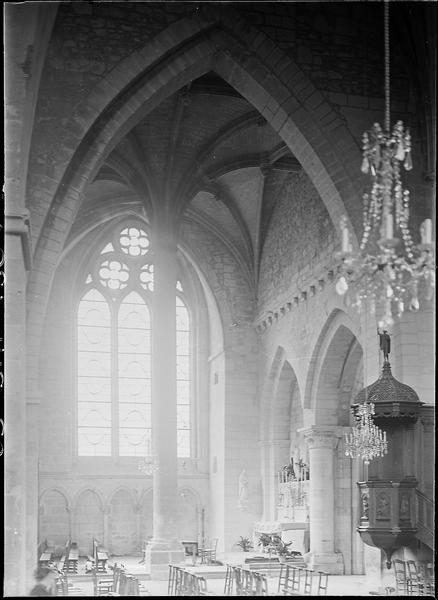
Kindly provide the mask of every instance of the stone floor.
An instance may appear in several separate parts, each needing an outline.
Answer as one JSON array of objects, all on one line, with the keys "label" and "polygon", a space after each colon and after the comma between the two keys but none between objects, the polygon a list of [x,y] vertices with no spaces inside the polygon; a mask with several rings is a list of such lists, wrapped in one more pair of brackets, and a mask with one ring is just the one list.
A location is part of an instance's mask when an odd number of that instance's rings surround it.
[{"label": "stone floor", "polygon": [[[329,576],[327,596],[369,596],[370,591],[376,591],[376,587],[371,585],[365,576],[356,575],[346,576]],[[124,556],[120,557],[113,557],[108,561],[112,566],[114,563],[123,564],[127,572],[136,576],[148,591],[151,596],[167,596],[167,581],[161,581],[151,580],[145,566],[139,556]],[[91,576],[85,574],[85,561],[80,560],[78,575],[69,575],[69,580],[76,589],[80,589],[86,595],[93,596],[93,588]],[[208,590],[219,596],[223,595],[224,579],[207,577],[207,584]],[[223,564],[243,562],[244,558],[241,553],[229,553],[219,558]],[[268,590],[270,594],[276,593],[278,585],[278,577],[268,577]],[[189,557],[186,562],[187,566],[191,566],[192,562]]]}]

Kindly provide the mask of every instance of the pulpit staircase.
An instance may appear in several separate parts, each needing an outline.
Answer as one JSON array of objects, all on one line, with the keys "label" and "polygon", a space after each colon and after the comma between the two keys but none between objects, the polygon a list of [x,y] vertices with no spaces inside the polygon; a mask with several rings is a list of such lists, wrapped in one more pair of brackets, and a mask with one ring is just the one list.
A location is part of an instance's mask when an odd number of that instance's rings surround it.
[{"label": "pulpit staircase", "polygon": [[424,494],[417,489],[416,491],[417,505],[417,530],[416,537],[423,543],[433,550],[434,548],[434,502]]}]

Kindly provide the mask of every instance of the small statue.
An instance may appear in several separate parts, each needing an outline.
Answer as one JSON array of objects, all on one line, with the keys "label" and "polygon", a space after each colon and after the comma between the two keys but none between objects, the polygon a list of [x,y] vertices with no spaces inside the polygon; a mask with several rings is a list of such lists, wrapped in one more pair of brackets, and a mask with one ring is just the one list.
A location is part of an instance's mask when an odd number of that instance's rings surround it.
[{"label": "small statue", "polygon": [[384,362],[388,362],[388,356],[390,353],[390,336],[386,330],[383,330],[383,332],[378,332],[378,334],[380,338],[380,349],[382,350],[384,358]]},{"label": "small statue", "polygon": [[245,511],[248,509],[248,480],[245,469],[244,471],[243,469],[239,477],[239,488],[238,507],[240,510]]},{"label": "small statue", "polygon": [[369,519],[369,505],[368,496],[365,492],[362,496],[362,517],[366,519]]}]

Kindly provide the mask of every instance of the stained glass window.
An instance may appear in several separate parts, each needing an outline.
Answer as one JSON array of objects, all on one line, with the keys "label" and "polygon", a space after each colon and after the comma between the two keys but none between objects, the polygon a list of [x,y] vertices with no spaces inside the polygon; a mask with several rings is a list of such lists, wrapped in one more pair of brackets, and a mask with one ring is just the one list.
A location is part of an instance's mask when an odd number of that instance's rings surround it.
[{"label": "stained glass window", "polygon": [[[77,431],[78,456],[151,456],[152,425],[151,420],[151,331],[153,316],[150,302],[154,288],[154,267],[149,257],[149,238],[142,227],[132,224],[120,228],[111,241],[107,239],[102,245],[93,269],[86,274],[84,291],[78,306],[77,323]],[[189,312],[182,298],[183,288],[179,280],[176,289],[177,428],[178,457],[190,457],[191,435],[191,357]]]},{"label": "stained glass window", "polygon": [[78,314],[78,440],[78,451],[79,455],[96,456],[106,456],[111,455],[111,321],[110,309],[107,302],[101,293],[95,289],[91,289],[83,297],[79,305]]},{"label": "stained glass window", "polygon": [[176,301],[176,360],[177,392],[177,452],[179,457],[189,457],[191,444],[190,391],[191,380],[190,367],[190,337],[189,314],[186,306],[181,297],[177,294]]},{"label": "stained glass window", "polygon": [[142,456],[150,454],[151,446],[151,338],[149,309],[139,294],[134,291],[125,297],[118,310],[118,370],[119,424],[119,456]]}]

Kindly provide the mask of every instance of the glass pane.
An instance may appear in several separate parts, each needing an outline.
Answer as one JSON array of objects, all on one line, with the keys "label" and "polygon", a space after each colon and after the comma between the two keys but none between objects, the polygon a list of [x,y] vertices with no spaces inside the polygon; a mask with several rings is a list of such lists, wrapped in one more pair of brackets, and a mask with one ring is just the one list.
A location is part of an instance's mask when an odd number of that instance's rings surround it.
[{"label": "glass pane", "polygon": [[190,379],[189,372],[189,357],[187,356],[177,356],[176,361],[176,369],[177,379],[182,379],[186,380]]},{"label": "glass pane", "polygon": [[119,452],[120,456],[143,456],[150,455],[151,443],[151,430],[143,428],[139,429],[133,428],[121,428],[119,434]]},{"label": "glass pane", "polygon": [[151,404],[138,404],[130,403],[128,404],[119,404],[119,420],[121,428],[151,428]]},{"label": "glass pane", "polygon": [[188,355],[189,353],[189,332],[183,332],[177,331],[176,334],[177,355]]},{"label": "glass pane", "polygon": [[151,343],[151,335],[150,330],[143,330],[125,329],[119,328],[119,352],[129,353],[127,352],[138,353],[142,353],[146,354],[150,353]]},{"label": "glass pane", "polygon": [[111,427],[111,403],[93,402],[84,402],[80,401],[78,404],[78,425],[84,427]]},{"label": "glass pane", "polygon": [[177,380],[177,404],[189,404],[190,400],[190,382],[187,380]]},{"label": "glass pane", "polygon": [[105,326],[109,326],[110,322],[110,309],[104,297],[96,290],[92,289],[83,297],[79,304],[78,311],[78,325]]},{"label": "glass pane", "polygon": [[190,430],[177,430],[177,457],[190,457]]},{"label": "glass pane", "polygon": [[129,278],[129,270],[125,263],[116,260],[106,260],[101,263],[98,272],[101,284],[113,290],[123,289],[127,286],[127,282]]},{"label": "glass pane", "polygon": [[94,350],[105,350],[109,352],[111,340],[110,339],[110,327],[99,327],[78,325],[78,349],[91,351]]},{"label": "glass pane", "polygon": [[119,354],[119,377],[124,378],[133,378],[150,379],[150,355],[135,355],[133,358],[132,354]]},{"label": "glass pane", "polygon": [[190,406],[186,405],[177,405],[177,429],[190,429]]},{"label": "glass pane", "polygon": [[111,456],[111,429],[109,428],[96,427],[92,428],[78,427],[78,454],[82,456]]},{"label": "glass pane", "polygon": [[78,351],[78,376],[105,377],[110,375],[110,353],[94,352],[88,352]]},{"label": "glass pane", "polygon": [[176,311],[176,329],[179,331],[188,331],[189,329],[189,322],[188,313],[187,309],[183,306],[178,306],[177,304]]},{"label": "glass pane", "polygon": [[145,264],[141,269],[140,276],[139,274],[140,283],[143,289],[148,290],[152,292],[154,288],[154,269],[153,265],[149,264]]},{"label": "glass pane", "polygon": [[120,242],[121,248],[124,253],[134,257],[136,256],[145,255],[149,246],[149,240],[144,230],[134,227],[130,227],[122,230],[120,237]]},{"label": "glass pane", "polygon": [[[178,280],[176,284],[176,289],[181,292],[183,292],[183,290],[181,282]],[[177,299],[177,306],[181,305],[179,303],[183,304],[182,303],[181,299],[178,296]]]},{"label": "glass pane", "polygon": [[102,249],[101,254],[102,254],[115,251],[114,250],[113,244],[109,243]]},{"label": "glass pane", "polygon": [[118,319],[118,325],[123,328],[147,330],[150,329],[150,315],[148,307],[143,300],[138,294],[133,292],[126,297],[119,308]]},{"label": "glass pane", "polygon": [[78,377],[78,401],[97,402],[111,402],[111,386],[109,378],[87,377]]},{"label": "glass pane", "polygon": [[119,383],[119,401],[126,403],[151,403],[151,383],[150,379],[138,379],[122,378]]}]

